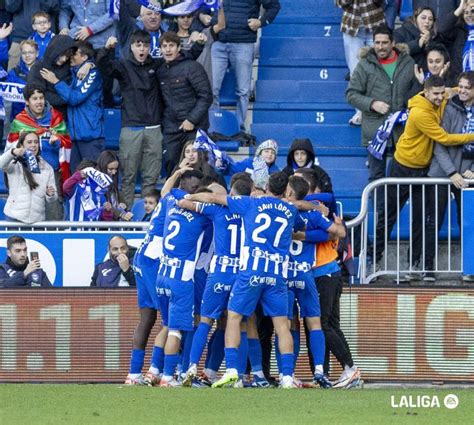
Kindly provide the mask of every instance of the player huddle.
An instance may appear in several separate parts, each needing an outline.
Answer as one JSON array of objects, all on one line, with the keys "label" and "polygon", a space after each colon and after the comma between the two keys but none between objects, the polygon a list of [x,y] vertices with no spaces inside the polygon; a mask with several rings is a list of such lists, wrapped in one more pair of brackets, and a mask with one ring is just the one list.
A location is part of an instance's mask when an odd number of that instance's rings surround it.
[{"label": "player huddle", "polygon": [[[317,175],[310,170],[301,170],[289,178],[283,173],[271,174],[265,192],[254,188],[249,174],[241,173],[232,176],[230,196],[216,182],[203,187],[204,179],[199,171],[189,170],[176,172],[165,184],[160,202],[154,211],[147,234],[134,259],[134,268],[137,278],[138,302],[141,314],[135,334],[129,373],[125,384],[170,387],[185,386],[242,387],[248,359],[250,359],[252,380],[248,385],[255,387],[270,386],[262,371],[262,355],[254,314],[260,304],[265,316],[271,316],[276,333],[275,344],[281,388],[297,388],[302,384],[293,376],[299,345],[299,331],[290,330],[298,314],[305,320],[309,331],[308,343],[314,362],[314,384],[326,388],[352,387],[359,383],[360,370],[353,364],[349,348],[338,326],[322,330],[320,304],[316,282],[320,277],[336,279],[331,287],[336,289],[341,281],[336,249],[338,238],[345,236],[345,229],[336,213],[333,195],[319,193]],[[146,343],[159,309],[163,326],[156,337],[149,369],[144,378],[142,373]],[[327,377],[326,345],[345,369],[338,381],[332,384]],[[204,371],[198,375],[198,364],[208,342],[208,354]],[[226,365],[226,373],[218,380],[216,375],[224,356]],[[213,321],[217,321],[217,329],[207,343]],[[178,180],[180,187],[170,189]]]}]

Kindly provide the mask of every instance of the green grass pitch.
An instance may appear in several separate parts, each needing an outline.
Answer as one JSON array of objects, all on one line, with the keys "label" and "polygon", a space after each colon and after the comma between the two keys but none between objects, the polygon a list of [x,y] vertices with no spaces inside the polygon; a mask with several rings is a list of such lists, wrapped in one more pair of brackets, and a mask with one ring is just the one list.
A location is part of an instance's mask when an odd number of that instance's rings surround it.
[{"label": "green grass pitch", "polygon": [[[251,424],[287,425],[300,424],[328,424],[332,425],[347,424],[430,424],[472,424],[474,419],[474,394],[473,390],[449,389],[388,389],[334,390],[307,389],[301,390],[257,389],[166,389],[142,387],[125,387],[121,385],[88,385],[4,384],[0,387],[0,424],[69,424],[153,424],[208,424],[242,425]],[[413,400],[422,395],[438,398],[441,406],[432,408],[414,407],[392,407],[392,395],[395,404],[399,405],[402,396],[411,396]],[[456,394],[460,404],[454,409],[447,409],[443,402],[446,394]]]}]

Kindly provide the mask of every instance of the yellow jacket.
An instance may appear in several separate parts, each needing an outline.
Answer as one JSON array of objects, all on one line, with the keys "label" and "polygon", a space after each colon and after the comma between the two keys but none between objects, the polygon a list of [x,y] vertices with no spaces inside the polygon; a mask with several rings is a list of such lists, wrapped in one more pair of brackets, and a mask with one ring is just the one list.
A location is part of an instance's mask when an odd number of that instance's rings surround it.
[{"label": "yellow jacket", "polygon": [[439,108],[432,104],[429,100],[425,98],[423,93],[419,93],[408,101],[409,115],[404,131],[397,143],[394,156],[397,162],[407,167],[414,168],[424,168],[429,166],[433,155],[434,141],[438,142],[444,145],[460,145],[474,140],[474,134],[448,134],[440,125],[441,121],[448,99],[443,100]]}]

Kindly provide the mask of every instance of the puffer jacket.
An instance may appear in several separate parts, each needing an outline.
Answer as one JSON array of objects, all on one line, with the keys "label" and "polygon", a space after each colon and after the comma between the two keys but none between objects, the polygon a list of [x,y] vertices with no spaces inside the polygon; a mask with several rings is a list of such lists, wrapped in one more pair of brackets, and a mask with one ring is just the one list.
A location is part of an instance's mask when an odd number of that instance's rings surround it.
[{"label": "puffer jacket", "polygon": [[[257,31],[252,31],[248,26],[248,19],[255,19],[259,18],[263,26],[270,24],[276,17],[281,7],[279,0],[224,0],[224,7],[226,18],[226,28],[219,33],[219,41],[226,43],[252,43],[256,42],[257,36]],[[263,12],[260,16],[260,8],[263,7]]]},{"label": "puffer jacket", "polygon": [[54,196],[47,196],[46,191],[48,186],[56,187],[53,168],[39,156],[39,164],[41,172],[33,175],[36,181],[39,185],[36,189],[31,190],[26,182],[23,172],[23,166],[18,162],[14,162],[15,158],[12,153],[13,149],[9,149],[4,154],[0,156],[0,166],[7,175],[9,188],[9,195],[4,210],[4,212],[7,216],[24,223],[34,223],[46,220],[45,219],[46,202],[54,202],[57,198],[57,188]]},{"label": "puffer jacket", "polygon": [[66,103],[59,95],[56,91],[54,85],[41,78],[40,71],[43,67],[55,73],[56,77],[61,81],[70,82],[70,66],[69,61],[60,66],[56,65],[57,58],[63,54],[66,50],[71,49],[75,46],[74,40],[68,36],[62,34],[54,36],[47,48],[43,59],[35,62],[35,63],[31,68],[27,78],[27,84],[30,85],[38,86],[44,89],[46,93],[46,100],[54,107],[60,110],[60,111],[66,117]]},{"label": "puffer jacket", "polygon": [[179,128],[183,121],[187,119],[194,124],[196,128],[206,129],[209,127],[208,110],[212,102],[212,92],[207,74],[201,64],[180,54],[178,58],[170,63],[166,63],[159,67],[157,75],[165,106],[163,117],[163,125],[164,133],[171,134],[181,132]]},{"label": "puffer jacket", "polygon": [[91,34],[87,40],[91,43],[95,50],[104,47],[106,42],[109,37],[115,35],[113,20],[109,13],[109,6],[110,2],[107,0],[62,0],[59,18],[59,29],[69,28],[69,35],[74,38],[80,27],[86,26]]},{"label": "puffer jacket", "polygon": [[117,79],[120,86],[120,90],[122,95],[121,116],[122,127],[152,126],[161,124],[163,107],[159,84],[156,75],[159,62],[148,56],[144,63],[140,63],[134,59],[133,55],[129,55],[129,57],[120,59],[115,59],[115,49],[106,49],[104,48],[99,51],[96,62],[103,76],[110,79]]},{"label": "puffer jacket", "polygon": [[[393,80],[391,81],[388,75],[378,61],[373,48],[365,48],[360,50],[360,60],[355,69],[346,92],[346,99],[353,106],[362,111],[362,123],[361,127],[362,135],[361,141],[363,146],[367,146],[374,136],[377,129],[385,120],[390,113],[406,109],[409,98],[414,95],[413,88],[416,82],[414,75],[414,61],[409,55],[407,46],[403,44],[396,44],[395,49],[399,56]],[[371,106],[374,101],[383,101],[391,105],[388,113],[383,115],[371,110]],[[402,132],[402,128],[395,127],[392,136],[395,143]]]}]

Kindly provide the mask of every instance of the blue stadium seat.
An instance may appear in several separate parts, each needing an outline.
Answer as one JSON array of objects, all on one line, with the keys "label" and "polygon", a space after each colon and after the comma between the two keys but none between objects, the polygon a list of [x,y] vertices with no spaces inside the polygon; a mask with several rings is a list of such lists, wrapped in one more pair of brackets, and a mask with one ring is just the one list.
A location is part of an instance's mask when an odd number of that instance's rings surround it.
[{"label": "blue stadium seat", "polygon": [[323,37],[304,38],[302,37],[267,37],[261,39],[260,46],[260,61],[272,59],[284,66],[288,66],[288,63],[296,64],[298,60],[303,62],[309,60],[313,63],[317,62],[321,65],[323,61],[332,61],[343,65],[345,62],[344,56],[340,53],[344,51],[342,39],[337,38]]},{"label": "blue stadium seat", "polygon": [[328,81],[326,82],[334,81],[343,82],[348,70],[348,69],[345,65],[341,65],[341,67],[323,67],[319,66],[315,67],[290,67],[288,63],[286,66],[276,67],[259,65],[258,74],[258,80],[283,80],[306,81]]},{"label": "blue stadium seat", "polygon": [[328,103],[345,103],[345,91],[347,87],[347,82],[306,81],[270,80],[262,80],[257,81],[256,92],[256,99],[268,102],[301,103],[311,103],[323,99]]},{"label": "blue stadium seat", "polygon": [[2,198],[0,198],[0,221],[2,221],[6,220],[6,216],[4,212],[4,210],[6,203],[6,199]]},{"label": "blue stadium seat", "polygon": [[0,170],[0,194],[8,194],[8,190],[5,183],[4,179],[4,175],[3,171]]},{"label": "blue stadium seat", "polygon": [[348,125],[323,125],[297,124],[293,125],[283,124],[273,124],[264,123],[252,125],[252,134],[256,136],[259,142],[269,138],[276,138],[281,146],[290,146],[293,139],[307,137],[311,139],[316,146],[329,147],[360,147],[360,128],[355,128]]},{"label": "blue stadium seat", "polygon": [[[327,125],[332,124],[347,125],[348,121],[354,114],[354,110],[346,105],[343,110],[339,108],[332,110],[327,107],[330,105],[308,105],[307,110],[304,104],[300,104],[298,109],[288,110],[283,108],[289,104],[278,104],[283,109],[270,109],[267,103],[265,109],[260,109],[260,105],[256,102],[253,112],[253,123],[277,123],[300,124],[312,124],[319,123]],[[304,107],[306,110],[299,109]]]},{"label": "blue stadium seat", "polygon": [[133,221],[141,221],[141,220],[145,214],[144,203],[144,199],[139,199],[133,204],[131,212],[133,213]]},{"label": "blue stadium seat", "polygon": [[236,117],[234,113],[228,110],[215,108],[211,108],[209,111],[209,121],[210,123],[209,132],[216,132],[222,134],[226,136],[231,136],[239,132],[239,125]]},{"label": "blue stadium seat", "polygon": [[221,106],[235,106],[237,101],[237,97],[235,93],[235,74],[233,70],[229,68],[226,73],[222,84],[219,98],[219,102]]},{"label": "blue stadium seat", "polygon": [[277,21],[262,28],[262,36],[267,37],[271,37],[280,36],[284,34],[288,37],[322,37],[339,38],[343,36],[339,29],[340,25],[325,22],[313,24],[303,23],[299,22],[282,24]]},{"label": "blue stadium seat", "polygon": [[121,128],[121,109],[105,109],[104,112],[105,141],[105,149],[114,150],[118,150],[119,146],[119,139]]},{"label": "blue stadium seat", "polygon": [[315,2],[315,0],[300,0],[296,1],[286,0],[280,0],[281,5],[281,9],[277,18],[281,16],[284,17],[291,17],[295,23],[300,21],[295,19],[296,18],[319,17],[323,22],[328,20],[328,18],[334,18],[340,22],[342,15],[342,11],[335,6],[333,1],[326,0]]}]

